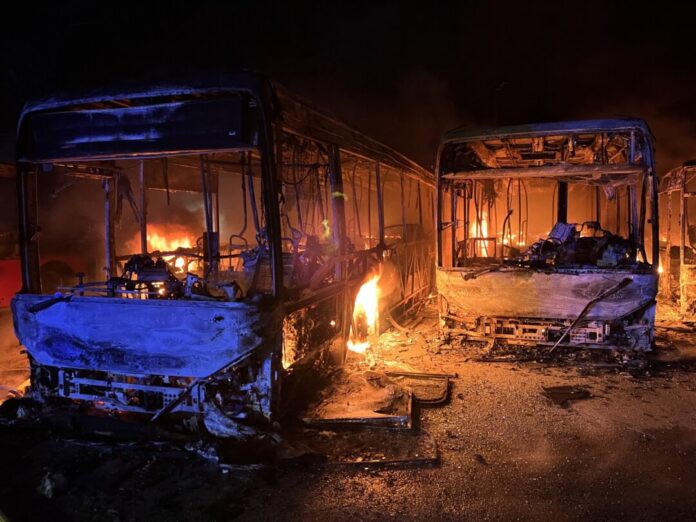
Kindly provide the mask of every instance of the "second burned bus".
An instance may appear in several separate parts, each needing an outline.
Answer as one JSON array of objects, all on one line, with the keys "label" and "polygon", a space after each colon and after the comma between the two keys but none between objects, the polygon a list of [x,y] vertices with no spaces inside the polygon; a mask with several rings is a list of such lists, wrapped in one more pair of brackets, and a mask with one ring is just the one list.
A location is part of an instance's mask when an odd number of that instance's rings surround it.
[{"label": "second burned bus", "polygon": [[[247,424],[266,423],[279,416],[281,400],[297,382],[345,358],[347,340],[360,345],[369,331],[352,312],[357,289],[385,263],[379,307],[396,316],[419,304],[434,287],[434,176],[415,162],[304,103],[261,76],[247,73],[177,83],[58,97],[26,105],[18,126],[18,182],[23,289],[12,302],[16,331],[30,358],[32,390],[36,397],[75,399],[106,409],[139,413],[155,418],[174,413],[202,418],[211,433],[235,436]],[[41,283],[41,244],[65,237],[65,249],[96,260],[96,270],[79,275],[72,283],[49,288]],[[76,247],[75,237],[98,239],[99,249]]]},{"label": "second burned bus", "polygon": [[437,285],[441,295],[441,315],[443,324],[470,337],[505,344],[648,350],[653,342],[659,255],[657,201],[657,182],[651,133],[643,120],[615,119],[521,125],[474,131],[459,128],[444,135],[438,154],[438,252]]}]

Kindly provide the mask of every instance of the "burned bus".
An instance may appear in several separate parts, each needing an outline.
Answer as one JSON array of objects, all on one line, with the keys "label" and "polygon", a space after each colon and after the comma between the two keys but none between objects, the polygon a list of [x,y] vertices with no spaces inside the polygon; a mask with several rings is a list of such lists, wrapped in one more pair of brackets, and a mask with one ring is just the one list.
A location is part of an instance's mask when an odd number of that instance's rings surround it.
[{"label": "burned bus", "polygon": [[666,299],[678,304],[679,314],[682,319],[693,321],[696,316],[696,160],[691,160],[668,172],[660,181],[659,200],[663,210],[661,217],[660,236],[661,271],[660,288],[661,293]]},{"label": "burned bus", "polygon": [[643,120],[617,119],[539,124],[496,128],[482,131],[454,130],[444,135],[438,152],[437,283],[439,287],[441,324],[470,338],[508,345],[526,345],[649,350],[653,342],[658,259],[657,183],[651,133]]},{"label": "burned bus", "polygon": [[[434,287],[434,176],[415,162],[306,104],[259,74],[245,73],[75,96],[62,96],[26,105],[18,125],[18,185],[23,289],[12,302],[16,333],[31,359],[31,391],[36,398],[74,401],[115,412],[131,412],[154,420],[164,417],[198,419],[216,436],[245,434],[249,425],[264,424],[279,418],[305,383],[320,382],[332,366],[342,363],[349,345],[359,350],[375,328],[366,312],[354,313],[353,304],[360,285],[383,278],[376,306],[395,318],[417,307]],[[90,257],[92,269],[78,274],[70,284],[46,285],[40,271],[42,246],[69,230],[71,239],[66,245],[72,255]],[[98,250],[75,242],[74,235],[98,241]]]}]

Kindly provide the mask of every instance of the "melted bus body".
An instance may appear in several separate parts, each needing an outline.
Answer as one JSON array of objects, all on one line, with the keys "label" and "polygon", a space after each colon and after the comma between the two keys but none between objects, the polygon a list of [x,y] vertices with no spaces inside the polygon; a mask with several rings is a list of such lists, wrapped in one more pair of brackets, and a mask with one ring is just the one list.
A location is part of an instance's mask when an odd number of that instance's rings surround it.
[{"label": "melted bus body", "polygon": [[[321,380],[331,366],[343,362],[356,291],[376,266],[387,262],[396,274],[391,293],[379,304],[397,315],[408,311],[428,295],[434,285],[434,175],[400,154],[302,102],[277,85],[256,74],[239,74],[160,86],[51,99],[27,105],[20,119],[18,140],[18,183],[23,290],[13,299],[15,330],[30,357],[33,395],[41,399],[56,397],[84,401],[101,408],[139,413],[154,418],[174,414],[199,416],[213,434],[238,435],[249,424],[270,422],[291,407],[300,385]],[[95,260],[90,271],[80,274],[71,284],[41,284],[41,243],[68,233],[66,248]],[[98,239],[99,249],[83,247],[74,238]]]},{"label": "melted bus body", "polygon": [[441,316],[443,325],[477,339],[485,339],[510,345],[534,345],[647,350],[652,346],[657,282],[658,234],[656,184],[651,133],[642,120],[595,120],[514,126],[477,131],[457,130],[445,134],[438,153],[438,256],[437,281],[441,296]]},{"label": "melted bus body", "polygon": [[661,178],[659,195],[662,211],[660,229],[660,248],[662,275],[660,281],[660,291],[663,296],[678,305],[679,314],[683,320],[694,321],[696,314],[696,161],[691,160],[672,170]]}]

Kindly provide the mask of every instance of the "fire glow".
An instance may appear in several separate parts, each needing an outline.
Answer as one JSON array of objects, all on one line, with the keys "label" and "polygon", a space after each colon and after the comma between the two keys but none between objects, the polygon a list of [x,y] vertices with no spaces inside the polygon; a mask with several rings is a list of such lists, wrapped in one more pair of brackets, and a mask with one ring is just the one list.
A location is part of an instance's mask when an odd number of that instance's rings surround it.
[{"label": "fire glow", "polygon": [[480,221],[476,219],[471,223],[470,230],[470,234],[474,242],[474,247],[475,255],[479,257],[489,257],[488,248],[488,232],[487,213],[482,211]]},{"label": "fire glow", "polygon": [[[171,226],[167,227],[149,224],[148,229],[148,252],[173,252],[180,248],[191,249],[193,244],[190,238],[187,230],[182,227],[174,227],[177,229],[170,233]],[[165,261],[172,263],[178,268],[184,268],[186,262],[184,257],[164,256]],[[140,248],[140,236],[138,233],[128,244],[129,251],[138,251]]]},{"label": "fire glow", "polygon": [[371,345],[370,339],[376,336],[378,332],[379,316],[379,295],[380,293],[378,283],[381,275],[377,274],[371,277],[361,286],[356,297],[353,312],[353,316],[347,348],[358,353],[364,353]]},{"label": "fire glow", "polygon": [[162,234],[156,230],[155,230],[148,233],[148,243],[150,250],[164,252],[174,251],[180,248],[191,248],[192,246],[190,239],[186,237],[179,237],[167,236]]}]

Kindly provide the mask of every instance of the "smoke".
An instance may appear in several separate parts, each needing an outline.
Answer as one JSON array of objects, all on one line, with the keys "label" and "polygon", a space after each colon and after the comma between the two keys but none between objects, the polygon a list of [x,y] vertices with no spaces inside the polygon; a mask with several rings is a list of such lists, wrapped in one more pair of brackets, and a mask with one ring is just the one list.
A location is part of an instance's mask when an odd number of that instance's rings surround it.
[{"label": "smoke", "polygon": [[447,79],[424,67],[414,66],[397,75],[394,81],[384,85],[376,86],[367,96],[360,82],[335,83],[326,81],[294,82],[292,86],[309,101],[344,121],[361,132],[386,144],[428,168],[433,168],[439,140],[444,132],[458,125],[465,119],[458,107]]},{"label": "smoke", "polygon": [[[688,84],[670,76],[663,75],[659,78],[651,77],[650,85],[632,92],[615,92],[610,100],[588,99],[577,107],[574,117],[635,117],[645,119],[654,135],[656,155],[656,168],[659,176],[691,159],[696,159],[696,110],[690,100],[692,95]],[[661,85],[660,89],[654,89],[652,85]],[[651,96],[646,93],[647,89],[652,91]]]}]

